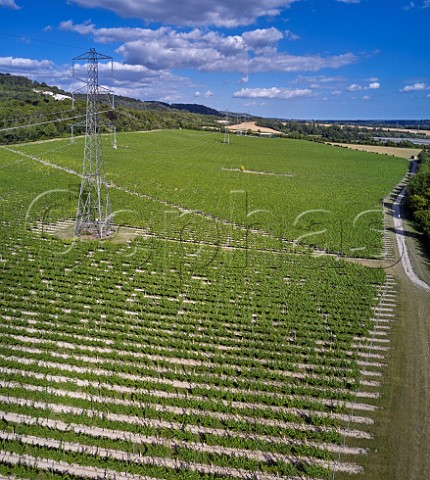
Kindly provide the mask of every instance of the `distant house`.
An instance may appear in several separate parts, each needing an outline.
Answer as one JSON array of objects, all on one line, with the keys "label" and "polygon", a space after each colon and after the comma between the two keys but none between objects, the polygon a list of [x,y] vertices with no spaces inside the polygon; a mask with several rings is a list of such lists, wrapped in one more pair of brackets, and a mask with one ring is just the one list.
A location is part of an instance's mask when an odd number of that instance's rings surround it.
[{"label": "distant house", "polygon": [[274,134],[270,132],[259,132],[258,134],[260,137],[271,138],[275,135]]}]

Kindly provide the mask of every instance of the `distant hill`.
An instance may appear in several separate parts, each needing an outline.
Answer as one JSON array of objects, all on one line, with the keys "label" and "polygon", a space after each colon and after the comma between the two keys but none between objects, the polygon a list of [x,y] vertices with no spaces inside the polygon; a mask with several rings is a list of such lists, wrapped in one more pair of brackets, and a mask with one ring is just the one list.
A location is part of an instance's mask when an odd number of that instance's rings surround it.
[{"label": "distant hill", "polygon": [[50,92],[51,96],[58,95],[71,96],[67,92],[55,86],[48,86],[45,82],[40,83],[36,81],[33,81],[25,77],[13,75],[6,73],[0,73],[0,99],[5,101],[13,99],[18,100],[29,100],[40,99],[41,92]]},{"label": "distant hill", "polygon": [[222,114],[216,110],[205,106],[204,105],[194,104],[178,104],[176,103],[171,105],[171,109],[172,108],[180,110],[185,110],[194,113],[202,114],[203,115],[222,116]]},{"label": "distant hill", "polygon": [[192,113],[222,117],[222,113],[216,110],[206,106],[198,104],[187,104],[177,103],[169,104],[164,102],[154,101],[143,101],[134,98],[122,96],[115,96],[115,105],[130,108],[150,110],[158,110],[165,111],[171,109],[186,111]]}]

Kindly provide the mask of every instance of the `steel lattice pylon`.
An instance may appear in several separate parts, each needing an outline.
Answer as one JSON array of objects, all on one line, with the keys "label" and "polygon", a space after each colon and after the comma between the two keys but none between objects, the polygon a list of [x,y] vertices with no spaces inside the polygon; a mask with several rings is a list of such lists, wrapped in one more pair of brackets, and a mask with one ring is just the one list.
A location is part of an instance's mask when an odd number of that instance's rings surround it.
[{"label": "steel lattice pylon", "polygon": [[80,190],[74,232],[76,236],[87,235],[103,238],[110,233],[110,217],[111,213],[103,159],[102,139],[99,120],[100,88],[98,82],[98,63],[100,59],[112,61],[111,57],[98,53],[92,48],[89,52],[74,58],[74,61],[87,60],[86,114],[86,125],[82,180]]}]

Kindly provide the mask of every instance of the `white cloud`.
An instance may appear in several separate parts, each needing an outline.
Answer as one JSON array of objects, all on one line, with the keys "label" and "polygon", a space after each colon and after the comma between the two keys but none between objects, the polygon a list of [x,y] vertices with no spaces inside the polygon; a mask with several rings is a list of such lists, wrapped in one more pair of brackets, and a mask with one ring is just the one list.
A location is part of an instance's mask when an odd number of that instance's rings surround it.
[{"label": "white cloud", "polygon": [[370,83],[367,88],[368,89],[379,89],[380,87],[380,83],[376,81],[371,83]]},{"label": "white cloud", "polygon": [[366,90],[370,90],[379,89],[381,85],[378,81],[373,81],[367,85],[352,84],[348,86],[346,90],[350,92]]},{"label": "white cloud", "polygon": [[[128,96],[145,100],[155,100],[169,102],[183,101],[186,96],[183,91],[189,91],[193,86],[192,82],[186,78],[174,75],[167,71],[153,71],[141,66],[122,64],[114,62],[113,66],[114,72],[114,77],[109,77],[110,70],[108,65],[104,65],[101,74],[106,69],[102,78],[113,91],[117,95]],[[195,92],[199,97],[201,92]]]},{"label": "white cloud", "polygon": [[370,96],[366,95],[361,98],[366,101],[370,99]]},{"label": "white cloud", "polygon": [[285,30],[284,33],[285,38],[292,41],[299,40],[300,38],[300,36],[296,34],[289,30]]},{"label": "white cloud", "polygon": [[400,92],[406,92],[421,91],[426,89],[429,87],[426,87],[425,83],[421,82],[417,82],[417,83],[410,85],[408,85],[401,89]]},{"label": "white cloud", "polygon": [[12,57],[0,57],[0,68],[8,72],[18,72],[22,71],[24,72],[44,70],[52,69],[54,65],[52,61],[48,60],[36,60],[24,58]]},{"label": "white cloud", "polygon": [[254,50],[276,45],[279,40],[283,38],[283,34],[276,28],[273,27],[268,29],[259,29],[242,33],[242,37],[248,47]]},{"label": "white cloud", "polygon": [[18,10],[22,7],[20,7],[16,4],[15,0],[0,0],[0,7],[4,7],[9,8],[14,10]]},{"label": "white cloud", "polygon": [[254,101],[243,104],[246,107],[263,107],[267,104],[265,102],[261,102]]},{"label": "white cloud", "polygon": [[235,71],[244,73],[278,71],[282,72],[315,71],[325,68],[338,68],[355,62],[357,57],[351,53],[326,57],[318,55],[296,56],[280,52],[277,45],[283,34],[277,28],[259,29],[246,31],[241,35],[225,35],[219,32],[196,29],[186,32],[176,30],[169,27],[162,27],[157,30],[137,28],[104,28],[98,29],[88,21],[81,24],[75,24],[70,20],[60,23],[60,29],[71,31],[84,35],[92,35],[97,42],[123,42],[115,51],[124,57],[125,63],[143,65],[154,70],[193,68],[202,71]]},{"label": "white cloud", "polygon": [[80,24],[74,24],[72,20],[67,20],[69,21],[65,21],[61,22],[59,28],[64,31],[70,31],[81,34],[82,35],[86,35],[94,33],[95,29],[95,26],[88,20]]},{"label": "white cloud", "polygon": [[212,25],[222,27],[235,27],[239,25],[249,25],[255,22],[259,17],[274,17],[278,16],[293,3],[300,0],[237,0],[233,3],[229,0],[205,1],[202,5],[202,0],[182,0],[179,6],[177,0],[153,0],[149,1],[133,0],[124,0],[120,2],[112,0],[69,0],[72,2],[86,8],[102,8],[113,11],[122,17],[137,18],[143,19],[147,22],[160,22],[172,25],[182,25],[193,26]]},{"label": "white cloud", "polygon": [[[204,33],[199,31],[194,31],[186,34],[170,30],[165,31],[158,35],[154,32],[145,39],[126,42],[116,50],[124,57],[126,63],[145,65],[152,69],[193,68],[203,71],[267,72],[274,71],[288,72],[307,71],[317,71],[324,68],[338,68],[356,62],[356,56],[351,53],[336,56],[322,57],[318,55],[295,56],[277,51],[276,45],[270,46],[270,42],[276,42],[279,37],[272,29],[268,29],[269,34],[268,38],[264,39],[264,30],[246,32],[241,36],[224,36],[215,32]],[[264,44],[266,49],[260,47]]]},{"label": "white cloud", "polygon": [[356,4],[360,3],[361,0],[336,0],[337,2],[351,4]]},{"label": "white cloud", "polygon": [[312,90],[308,89],[291,89],[285,88],[273,87],[271,88],[242,88],[240,91],[234,92],[233,96],[236,98],[257,98],[276,99],[280,99],[287,100],[299,97],[308,96],[312,94]]},{"label": "white cloud", "polygon": [[362,90],[363,88],[363,87],[357,84],[352,84],[347,87],[347,91],[353,92],[354,91]]},{"label": "white cloud", "polygon": [[430,0],[424,0],[422,7],[423,8],[429,8],[430,6]]},{"label": "white cloud", "polygon": [[[341,55],[325,56],[316,55],[295,56],[279,51],[278,44],[285,34],[275,28],[248,30],[239,35],[227,35],[220,32],[195,28],[188,31],[182,31],[166,26],[157,29],[143,28],[98,28],[90,20],[76,25],[71,19],[60,23],[59,29],[91,37],[97,42],[109,42],[120,43],[115,52],[123,56],[124,63],[114,63],[115,80],[110,83],[117,94],[137,97],[143,99],[153,99],[165,101],[179,101],[188,95],[190,87],[193,95],[208,98],[215,94],[209,90],[205,93],[197,90],[190,79],[176,76],[171,72],[177,69],[192,69],[208,72],[238,72],[243,76],[239,82],[245,84],[249,82],[249,75],[253,73],[274,72],[314,72],[326,68],[336,69],[355,62],[357,58],[352,52]],[[311,94],[311,88],[302,88],[297,90],[281,89],[268,91],[260,90],[257,95],[273,95],[286,99]],[[256,95],[256,91],[243,89],[236,96]],[[321,76],[321,81],[330,77]],[[105,68],[101,63],[101,71]],[[164,92],[159,91],[161,85]],[[187,90],[187,95],[182,93]]]}]

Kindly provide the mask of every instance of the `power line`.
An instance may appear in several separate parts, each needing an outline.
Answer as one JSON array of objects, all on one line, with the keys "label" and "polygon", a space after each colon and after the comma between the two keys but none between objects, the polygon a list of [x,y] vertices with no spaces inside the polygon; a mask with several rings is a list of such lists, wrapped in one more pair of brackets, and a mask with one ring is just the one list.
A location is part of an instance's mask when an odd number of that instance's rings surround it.
[{"label": "power line", "polygon": [[59,122],[85,117],[85,114],[81,115],[58,119],[51,120],[43,122],[39,122],[31,124],[28,124],[11,127],[0,129],[0,132],[12,131],[13,130],[31,127],[33,126],[37,126],[44,125],[52,123],[61,123]]},{"label": "power line", "polygon": [[29,37],[24,35],[19,35],[10,33],[2,32],[0,30],[0,35],[5,36],[11,37],[15,38],[28,40],[41,43],[49,44],[51,45],[64,47],[76,49],[83,51],[87,50],[85,49],[87,48],[81,47],[79,47],[75,45],[70,45],[46,40],[38,39],[33,37]]},{"label": "power line", "polygon": [[6,118],[6,117],[2,119],[4,124],[9,123],[14,123],[29,120],[29,121],[34,120],[38,118],[40,118],[52,116],[56,115],[57,117],[66,113],[69,113],[75,111],[75,109],[70,109],[68,110],[62,110],[51,112],[40,112],[34,113],[31,115],[24,116],[20,117],[12,117]]}]

